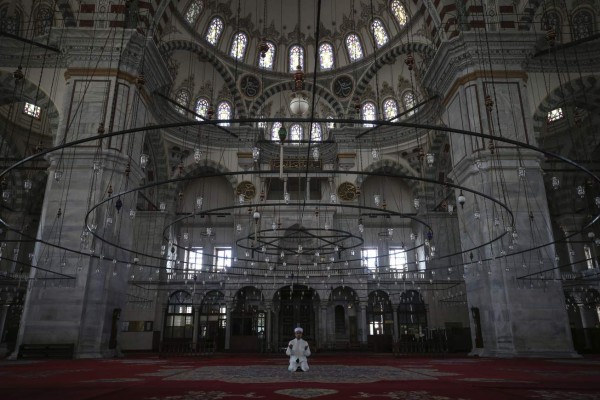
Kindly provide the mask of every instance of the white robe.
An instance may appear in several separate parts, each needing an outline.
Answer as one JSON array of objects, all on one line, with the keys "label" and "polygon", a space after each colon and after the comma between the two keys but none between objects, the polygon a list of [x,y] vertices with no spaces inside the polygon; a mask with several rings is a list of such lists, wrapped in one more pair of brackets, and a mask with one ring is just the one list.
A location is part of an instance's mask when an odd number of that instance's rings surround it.
[{"label": "white robe", "polygon": [[[292,339],[288,344],[286,351],[286,355],[290,356],[290,362],[288,370],[292,372],[296,371],[299,366],[303,370],[301,371],[307,372],[309,368],[307,361],[307,357],[311,355],[310,349],[308,344],[309,343],[302,339]],[[292,346],[290,349],[290,345]]]}]

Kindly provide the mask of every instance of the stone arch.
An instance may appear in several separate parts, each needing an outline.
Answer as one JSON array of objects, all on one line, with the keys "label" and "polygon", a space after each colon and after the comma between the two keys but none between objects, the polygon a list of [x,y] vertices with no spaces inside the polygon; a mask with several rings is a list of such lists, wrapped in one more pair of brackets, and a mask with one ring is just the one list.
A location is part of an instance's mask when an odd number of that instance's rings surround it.
[{"label": "stone arch", "polygon": [[[361,98],[368,86],[371,80],[383,66],[394,62],[400,55],[409,53],[410,52],[421,54],[427,59],[431,59],[435,54],[435,50],[431,45],[424,43],[413,42],[394,47],[378,57],[362,75],[356,85],[356,89],[354,94],[354,98]],[[353,107],[352,101],[347,107]]]},{"label": "stone arch", "polygon": [[583,104],[600,103],[600,78],[597,76],[589,75],[568,82],[552,90],[548,94],[538,105],[533,117],[534,131],[538,138],[543,133],[543,129],[547,120],[548,111],[549,112],[569,101],[576,103],[578,98],[584,97],[579,102]]},{"label": "stone arch", "polygon": [[[176,185],[175,192],[177,193],[182,190],[188,179],[193,179],[197,177],[202,177],[201,172],[208,172],[212,173],[223,174],[223,177],[230,183],[233,192],[238,183],[238,179],[236,175],[232,174],[232,172],[221,164],[209,159],[205,159],[196,164],[192,154],[191,154],[183,160],[184,168],[181,175],[183,179],[177,182]],[[174,174],[179,174],[178,169]],[[177,175],[172,178],[177,178]]]},{"label": "stone arch", "polygon": [[[404,165],[398,162],[393,161],[388,159],[384,159],[370,164],[364,169],[364,172],[369,173],[375,173],[381,171],[394,176],[413,176],[417,177],[420,175],[408,165]],[[413,192],[417,192],[419,185],[419,181],[415,180],[407,180],[407,184]]]},{"label": "stone arch", "polygon": [[195,53],[202,57],[213,66],[225,82],[227,87],[233,98],[233,104],[235,111],[235,115],[239,118],[245,118],[247,114],[244,103],[236,86],[236,82],[234,78],[229,72],[223,63],[210,49],[202,47],[198,43],[194,43],[186,40],[174,40],[161,44],[159,47],[160,52],[166,57],[175,51],[185,51]]},{"label": "stone arch", "polygon": [[[294,81],[288,80],[269,87],[262,91],[261,95],[250,105],[249,115],[257,115],[261,106],[271,97],[284,90],[294,90]],[[319,85],[317,85],[315,90],[316,94],[326,101],[334,110],[337,115],[343,115],[343,107],[335,97],[326,89]],[[305,91],[312,92],[313,88],[313,84],[305,81]]]}]

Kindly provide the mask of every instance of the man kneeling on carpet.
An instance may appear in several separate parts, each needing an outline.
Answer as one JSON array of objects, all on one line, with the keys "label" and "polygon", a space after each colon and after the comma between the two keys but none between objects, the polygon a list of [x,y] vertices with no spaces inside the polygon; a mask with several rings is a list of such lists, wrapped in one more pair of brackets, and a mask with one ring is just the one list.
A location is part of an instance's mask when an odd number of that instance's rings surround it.
[{"label": "man kneeling on carpet", "polygon": [[309,343],[302,339],[303,331],[302,327],[298,327],[294,329],[295,339],[290,341],[286,350],[286,355],[290,356],[290,362],[288,370],[291,372],[307,372],[309,368],[307,361],[307,357],[311,355],[310,349],[308,344]]}]

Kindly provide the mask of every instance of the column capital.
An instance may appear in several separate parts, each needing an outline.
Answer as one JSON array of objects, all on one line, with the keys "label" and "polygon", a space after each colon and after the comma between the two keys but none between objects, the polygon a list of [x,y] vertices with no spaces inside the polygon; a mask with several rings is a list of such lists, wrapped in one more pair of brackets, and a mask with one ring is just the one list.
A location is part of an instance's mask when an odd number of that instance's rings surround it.
[{"label": "column capital", "polygon": [[423,86],[434,89],[444,99],[450,97],[457,87],[475,79],[493,77],[527,79],[527,74],[523,69],[523,65],[527,59],[531,57],[535,50],[535,43],[543,35],[527,32],[490,32],[486,34],[487,40],[483,40],[478,32],[462,32],[460,36],[454,40],[442,43],[423,78]]}]

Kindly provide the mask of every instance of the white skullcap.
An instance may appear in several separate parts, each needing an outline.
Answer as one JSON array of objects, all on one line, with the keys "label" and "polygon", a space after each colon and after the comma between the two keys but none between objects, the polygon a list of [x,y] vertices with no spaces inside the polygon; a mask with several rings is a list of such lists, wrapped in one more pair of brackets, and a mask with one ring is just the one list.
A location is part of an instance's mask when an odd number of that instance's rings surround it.
[{"label": "white skullcap", "polygon": [[300,327],[298,327],[294,329],[294,333],[298,332],[303,333],[303,329]]}]

